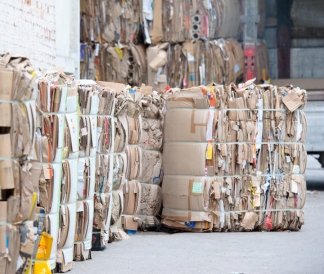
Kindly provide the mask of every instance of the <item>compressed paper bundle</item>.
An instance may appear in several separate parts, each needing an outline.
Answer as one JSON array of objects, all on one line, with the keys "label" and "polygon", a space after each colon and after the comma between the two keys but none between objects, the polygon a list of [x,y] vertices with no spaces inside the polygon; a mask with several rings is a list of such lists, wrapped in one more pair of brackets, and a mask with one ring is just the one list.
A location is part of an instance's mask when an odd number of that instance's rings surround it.
[{"label": "compressed paper bundle", "polygon": [[82,0],[80,3],[80,11],[81,13],[80,18],[81,22],[80,39],[83,42],[97,41],[101,43],[105,41],[110,43],[119,41],[125,43],[131,41],[136,41],[140,29],[139,25],[140,21],[141,5],[140,1],[136,0],[129,0],[121,2],[119,1],[106,1],[102,2],[97,0],[91,1]]},{"label": "compressed paper bundle", "polygon": [[59,271],[66,272],[72,268],[75,224],[77,173],[78,141],[78,123],[76,103],[76,88],[73,78],[66,76],[61,70],[55,70],[51,71],[46,71],[39,81],[39,95],[37,98],[37,125],[36,132],[35,153],[37,161],[41,166],[39,179],[38,220],[38,233],[42,235],[39,239],[39,246],[46,246],[50,248],[43,254],[36,255],[37,260],[34,265],[34,271],[38,271],[37,269],[45,267]]},{"label": "compressed paper bundle", "polygon": [[112,242],[113,241],[119,241],[124,239],[128,239],[129,237],[124,231],[121,226],[121,217],[123,210],[123,203],[124,205],[123,196],[123,192],[121,191],[113,191],[112,194],[112,199],[111,217],[110,236],[109,240]]},{"label": "compressed paper bundle", "polygon": [[127,84],[128,75],[129,69],[129,62],[130,56],[129,47],[126,45],[113,45],[107,43],[103,44],[100,44],[99,54],[98,55],[99,59],[98,70],[99,80],[120,83]]},{"label": "compressed paper bundle", "polygon": [[[168,52],[164,55],[167,60],[163,68],[163,62],[159,62],[159,55],[148,64],[148,70],[158,71],[156,74],[152,73],[148,73],[149,83],[158,81],[154,86],[156,88],[163,87],[161,77],[164,78],[164,67],[166,67],[166,83],[171,87],[181,87],[185,88],[200,85],[205,85],[212,82],[224,84],[236,83],[242,77],[244,70],[244,56],[242,46],[234,39],[220,39],[211,41],[195,41],[191,40],[185,41],[182,45],[178,44],[169,45]],[[148,47],[148,54],[155,48]],[[157,52],[161,55],[162,49]],[[154,62],[158,62],[156,66]]]},{"label": "compressed paper bundle", "polygon": [[[155,9],[148,14],[151,16],[143,16],[143,18],[153,17],[152,22],[149,24],[150,20],[143,21],[145,27],[145,23],[151,26],[150,36],[152,39],[153,43],[159,42],[160,31],[159,24],[164,32],[163,37],[163,41],[177,43],[182,42],[188,39],[198,40],[201,39],[213,39],[221,37],[228,38],[233,38],[237,36],[238,29],[240,21],[240,3],[238,0],[232,1],[219,0],[209,1],[197,1],[189,2],[181,0],[175,1],[161,1],[163,3],[162,20],[162,25],[160,18],[159,10],[154,8]],[[155,4],[157,1],[158,9],[160,1],[155,0]]]},{"label": "compressed paper bundle", "polygon": [[142,168],[143,172],[140,181],[145,183],[149,182],[159,184],[161,183],[162,177],[157,181],[155,182],[154,178],[156,177],[157,173],[159,174],[162,167],[162,159],[161,154],[163,138],[164,111],[165,101],[161,94],[154,92],[148,92],[142,89],[142,96],[141,100],[142,108],[142,129],[141,146],[143,150],[143,165],[146,166]]},{"label": "compressed paper bundle", "polygon": [[[163,31],[163,40],[171,43],[177,43],[185,41],[189,36],[189,30],[190,10],[189,3],[183,0],[177,0],[173,1],[162,1],[162,25],[161,27]],[[155,19],[159,20],[158,15],[157,17],[154,11],[153,25]]]},{"label": "compressed paper bundle", "polygon": [[[127,141],[127,121],[124,115],[115,116],[115,125],[114,130],[115,136],[115,140],[113,159],[113,168],[112,191],[111,218],[110,222],[110,226],[109,241],[117,241],[128,238],[127,234],[122,230],[121,220],[121,216],[123,211],[123,193],[121,189],[125,181],[126,176],[127,162],[127,157],[124,151],[126,147]],[[123,120],[123,124],[119,122],[121,118]],[[117,104],[116,108],[122,107]]]},{"label": "compressed paper bundle", "polygon": [[[305,202],[306,184],[303,174],[305,171],[307,154],[303,143],[307,129],[304,113],[300,109],[306,104],[306,91],[289,86],[280,88],[269,85],[257,86],[251,81],[237,87],[233,85],[227,86],[203,86],[175,92],[168,97],[164,133],[165,142],[163,150],[164,176],[162,189],[163,201],[162,224],[182,230],[197,231],[236,231],[256,229],[266,229],[270,230],[285,229],[298,230],[304,221],[302,208]],[[277,188],[278,184],[284,187]]]},{"label": "compressed paper bundle", "polygon": [[169,43],[160,43],[153,46],[147,47],[146,51],[147,63],[147,84],[155,90],[163,90],[167,85],[167,79],[166,75],[167,75],[166,66],[168,59],[168,53]]},{"label": "compressed paper bundle", "polygon": [[37,82],[38,78],[28,59],[22,56],[7,54],[0,55],[0,186],[1,190],[0,201],[0,254],[1,252],[0,265],[1,271],[5,273],[11,273],[22,272],[31,267],[31,260],[35,259],[34,248],[36,246],[33,225],[33,221],[35,217],[35,207],[39,190],[37,174],[39,175],[40,167],[37,163],[34,163],[28,159],[33,158],[33,148],[35,141],[36,117],[35,99],[37,92]]},{"label": "compressed paper bundle", "polygon": [[82,44],[80,49],[81,55],[81,78],[91,79],[93,80],[114,82],[135,85],[140,85],[144,82],[146,82],[146,59],[145,48],[143,44],[138,44],[136,45],[132,43],[126,44],[118,44],[114,45],[106,43],[102,44],[97,43],[96,49],[87,44]]},{"label": "compressed paper bundle", "polygon": [[265,83],[269,78],[269,58],[268,51],[266,43],[262,40],[258,40],[257,45],[256,68],[257,67],[256,81],[259,83]]},{"label": "compressed paper bundle", "polygon": [[137,212],[138,218],[138,228],[141,230],[156,229],[160,224],[160,213],[162,205],[162,193],[160,185],[150,184],[141,184],[141,189],[140,208]]},{"label": "compressed paper bundle", "polygon": [[109,236],[107,231],[109,231],[111,214],[112,196],[113,169],[114,129],[114,115],[113,117],[114,110],[115,90],[109,87],[109,84],[104,82],[97,82],[99,93],[99,108],[97,120],[98,140],[96,159],[96,171],[95,194],[94,232],[93,235],[92,250],[104,250],[108,241]]},{"label": "compressed paper bundle", "polygon": [[[177,44],[161,43],[145,48],[143,44],[116,45],[112,46],[107,44],[102,45],[98,51],[86,47],[80,50],[83,52],[82,56],[86,56],[87,64],[82,71],[81,76],[89,79],[116,82],[126,84],[133,86],[141,86],[142,83],[148,83],[155,90],[163,90],[169,86],[185,88],[213,82],[224,84],[237,83],[243,75],[244,69],[244,56],[241,44],[234,39],[224,39],[220,39],[211,41],[187,40],[181,44]],[[262,60],[268,59],[267,51],[262,51]]]},{"label": "compressed paper bundle", "polygon": [[161,152],[152,150],[153,151],[144,150],[146,151],[142,151],[142,171],[139,180],[142,183],[153,183],[159,185],[162,181],[162,154]]},{"label": "compressed paper bundle", "polygon": [[[81,1],[81,2],[80,30],[81,40],[80,49],[81,71],[81,78],[102,81],[116,82],[140,87],[142,83],[147,83],[155,89],[163,89],[168,85],[174,87],[188,87],[187,83],[192,78],[196,78],[190,81],[198,81],[191,86],[208,83],[209,77],[204,75],[212,72],[214,65],[215,56],[211,56],[213,39],[220,38],[236,38],[240,20],[240,0],[227,1],[221,0],[188,2],[183,0],[171,1],[156,0],[152,1],[142,1],[134,0],[119,2],[121,1]],[[195,41],[206,45],[192,53],[189,57],[183,52],[181,43],[187,41]],[[186,74],[189,67],[188,62],[195,62],[195,76]],[[154,45],[146,49],[144,45]],[[213,82],[218,80],[214,74]],[[208,62],[213,64],[209,69]],[[225,60],[232,57],[224,56]],[[172,63],[177,63],[174,68]],[[234,67],[229,68],[234,72]],[[223,81],[217,83],[228,83]],[[169,65],[165,66],[168,60]],[[187,62],[183,61],[189,58]]]},{"label": "compressed paper bundle", "polygon": [[94,199],[96,164],[96,153],[98,142],[97,114],[99,109],[99,92],[95,82],[81,80],[78,86],[78,99],[79,119],[80,123],[79,130],[79,142],[78,142],[80,153],[79,152],[78,173],[78,180],[77,195],[78,199],[77,204],[75,239],[74,250],[74,257],[76,261],[81,261],[91,259],[92,229],[94,218]]},{"label": "compressed paper bundle", "polygon": [[[143,50],[139,45],[133,46],[127,44],[131,43],[138,44],[142,41],[141,32],[141,1],[137,0],[117,1],[87,1],[83,0],[80,4],[80,41],[81,79],[90,79],[100,81],[106,81],[117,82],[126,84],[128,78],[133,79],[135,85],[139,85],[143,82],[141,78],[137,81],[138,74],[143,77],[145,76],[145,70],[139,74],[138,64],[138,56]],[[136,68],[132,69],[134,76],[129,75],[128,67],[130,67],[129,62]],[[145,67],[145,58],[142,63]],[[132,57],[135,63],[130,61]]]},{"label": "compressed paper bundle", "polygon": [[[243,65],[244,56],[241,46],[233,39],[223,40],[225,39],[199,41],[201,40],[193,39],[189,36],[180,40],[185,44],[169,44],[170,40],[165,43],[160,42],[145,49],[144,44],[124,43],[109,43],[105,42],[93,44],[85,43],[81,45],[81,78],[122,83],[134,86],[139,86],[143,83],[147,83],[156,90],[162,90],[168,86],[185,88],[213,82],[228,84],[232,82],[236,82],[243,73]],[[144,17],[147,18],[147,10],[143,10]],[[199,14],[195,13],[192,18],[201,17]],[[200,20],[198,24],[203,24],[204,20]],[[146,27],[150,28],[152,22]],[[224,37],[235,37],[230,35]],[[229,6],[225,2],[225,7]]]},{"label": "compressed paper bundle", "polygon": [[126,101],[115,99],[125,86],[121,84],[106,82],[97,82],[100,100],[98,116],[98,145],[97,150],[95,196],[95,207],[93,245],[92,250],[104,250],[108,241],[120,240],[125,238],[126,234],[122,230],[120,220],[122,209],[122,201],[116,198],[122,196],[121,186],[124,181],[127,164],[127,160],[125,150],[128,138],[128,127],[126,117],[123,111],[124,107],[123,104],[127,104]]},{"label": "compressed paper bundle", "polygon": [[127,162],[126,165],[125,180],[122,184],[123,198],[123,214],[128,216],[122,218],[122,225],[125,230],[137,230],[137,224],[136,220],[133,220],[139,206],[140,188],[140,184],[136,180],[140,177],[142,169],[142,151],[139,145],[142,129],[141,109],[140,104],[141,94],[138,88],[132,88],[128,86],[123,89],[123,90],[117,97],[117,105],[119,116],[123,115],[126,119],[126,131],[127,141],[125,150]]},{"label": "compressed paper bundle", "polygon": [[189,26],[190,30],[188,39],[212,39],[221,37],[226,38],[232,37],[236,37],[238,30],[240,19],[240,4],[238,0],[232,1],[216,0],[218,1],[211,1],[208,3],[201,1],[193,2],[190,13],[190,17]]},{"label": "compressed paper bundle", "polygon": [[74,240],[76,225],[77,192],[78,180],[78,168],[79,146],[79,119],[77,111],[78,101],[77,94],[77,86],[69,87],[66,101],[65,120],[65,124],[63,142],[62,165],[61,170],[62,174],[61,185],[61,195],[59,213],[59,224],[56,260],[57,264],[56,271],[61,272],[66,272],[72,269],[74,253]]},{"label": "compressed paper bundle", "polygon": [[135,209],[137,209],[135,213],[136,217],[130,216],[124,216],[124,221],[127,226],[133,225],[133,226],[142,230],[153,229],[159,226],[160,221],[157,217],[160,213],[162,197],[160,185],[162,182],[163,175],[162,160],[162,155],[161,151],[162,147],[162,138],[163,134],[162,130],[164,118],[164,105],[165,101],[161,94],[152,91],[152,87],[146,86],[142,86],[140,90],[141,94],[142,118],[142,133],[140,141],[141,153],[141,158],[140,162],[141,166],[141,174],[138,180],[140,184],[137,184],[137,195],[138,197]]},{"label": "compressed paper bundle", "polygon": [[128,61],[129,65],[128,70],[128,74],[127,79],[129,84],[133,86],[139,86],[144,82],[146,82],[146,53],[145,48],[143,44],[135,45],[131,43],[130,45],[129,43],[129,54]]},{"label": "compressed paper bundle", "polygon": [[[122,224],[124,229],[129,232],[137,230],[139,224],[145,229],[150,226],[155,226],[159,223],[154,216],[158,214],[161,204],[161,193],[159,185],[162,179],[162,166],[161,161],[162,157],[160,151],[148,150],[143,150],[140,145],[146,143],[146,148],[160,150],[162,146],[162,108],[164,105],[160,96],[152,94],[152,88],[144,85],[140,88],[120,85],[116,96],[115,119],[115,146],[114,161],[113,200],[115,212],[119,212],[122,207],[122,219],[118,219],[120,215],[115,213],[114,223],[111,227],[112,239],[118,239],[123,237],[123,235],[119,235],[121,231],[119,225]],[[150,123],[150,128],[145,128],[146,132],[144,136],[144,128],[142,120],[142,114],[146,117],[145,121]],[[122,190],[123,199],[119,198],[120,196],[118,189]],[[153,183],[158,184],[153,186],[145,186],[145,183],[149,184]],[[144,138],[152,138],[152,143]],[[143,196],[141,191],[144,186],[145,191]],[[142,94],[146,94],[146,99],[142,100],[145,96]],[[121,200],[123,205],[118,205]],[[145,164],[145,170],[142,169]],[[142,109],[142,102],[144,105]]]}]

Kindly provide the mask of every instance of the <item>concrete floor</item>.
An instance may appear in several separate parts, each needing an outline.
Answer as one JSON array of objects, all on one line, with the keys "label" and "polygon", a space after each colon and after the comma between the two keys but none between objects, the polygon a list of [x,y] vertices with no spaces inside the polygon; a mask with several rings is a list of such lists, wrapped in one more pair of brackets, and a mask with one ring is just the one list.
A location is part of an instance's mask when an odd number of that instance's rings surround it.
[{"label": "concrete floor", "polygon": [[[324,191],[309,191],[304,209],[305,215],[305,224],[299,232],[283,232],[209,233],[183,233],[171,234],[149,232],[133,234],[130,239],[109,244],[105,251],[92,253],[93,260],[75,263],[71,274],[80,273],[94,273],[98,274],[111,273],[211,273],[242,273],[247,274],[258,273],[324,273]],[[324,186],[324,171],[312,156],[309,156],[308,165],[306,176],[308,184],[312,189]]]},{"label": "concrete floor", "polygon": [[307,188],[310,189],[320,190],[324,190],[324,170],[321,166],[321,165],[316,158],[320,155],[308,155],[307,169],[306,170],[305,176],[307,183]]}]

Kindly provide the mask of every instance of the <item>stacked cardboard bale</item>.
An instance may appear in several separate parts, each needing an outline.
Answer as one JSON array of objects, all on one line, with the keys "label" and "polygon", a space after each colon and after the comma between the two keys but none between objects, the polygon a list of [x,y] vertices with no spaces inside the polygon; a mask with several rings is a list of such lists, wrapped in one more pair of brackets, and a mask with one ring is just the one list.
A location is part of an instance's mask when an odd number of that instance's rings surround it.
[{"label": "stacked cardboard bale", "polygon": [[141,103],[142,107],[142,131],[140,145],[142,149],[142,172],[139,180],[141,184],[141,188],[140,207],[137,213],[138,219],[139,217],[138,224],[141,230],[153,229],[160,225],[160,221],[156,216],[160,214],[162,203],[162,193],[160,185],[161,185],[163,177],[162,154],[163,130],[164,112],[164,100],[161,95],[156,92],[152,92],[152,87],[142,87],[141,91],[142,95]]},{"label": "stacked cardboard bale", "polygon": [[[65,114],[68,111],[75,123],[76,121],[76,103],[72,104],[70,103],[76,100],[76,96],[75,83],[73,79],[67,76],[61,71],[54,70],[45,72],[39,81],[39,93],[37,99],[37,120],[35,150],[36,158],[40,165],[40,170],[37,175],[39,182],[38,217],[38,231],[42,234],[39,241],[39,245],[34,266],[34,271],[38,271],[45,268],[48,272],[56,267],[56,261],[58,264],[58,269],[65,270],[72,268],[73,250],[73,238],[75,223],[73,217],[75,213],[75,194],[72,187],[76,185],[76,173],[69,167],[77,165],[78,148],[72,147],[71,143],[76,141],[77,133],[73,132],[71,121],[66,120]],[[67,108],[67,97],[71,106]],[[63,163],[62,158],[66,158]],[[69,193],[69,183],[71,188]],[[62,208],[60,205],[62,200]]]},{"label": "stacked cardboard bale", "polygon": [[306,167],[307,155],[304,144],[307,128],[305,114],[300,110],[306,103],[306,91],[288,86],[279,88],[271,85],[257,86],[251,81],[238,87],[234,85],[224,86],[220,85],[202,86],[175,92],[168,97],[164,133],[165,143],[163,151],[164,177],[162,189],[163,203],[162,222],[167,226],[182,230],[197,231],[237,231],[257,229],[277,230],[282,229],[298,230],[304,222],[303,206],[306,198],[306,183],[303,175]]},{"label": "stacked cardboard bale", "polygon": [[256,79],[257,83],[266,83],[269,78],[269,58],[268,49],[266,43],[262,40],[258,40],[257,43],[256,67]]},{"label": "stacked cardboard bale", "polygon": [[99,74],[98,72],[99,77],[96,79],[103,81],[115,82],[120,83],[126,84],[127,82],[129,72],[128,70],[129,66],[128,62],[129,58],[129,51],[127,46],[120,48],[117,44],[116,46],[108,44],[109,43],[100,44],[100,48],[98,56],[99,67],[98,68]]},{"label": "stacked cardboard bale", "polygon": [[[185,88],[211,82],[226,84],[236,81],[243,73],[243,52],[240,45],[235,39],[213,41],[218,38],[235,38],[238,31],[241,7],[239,0],[229,1],[222,0],[206,1],[164,1],[159,0],[149,1],[130,0],[121,2],[107,1],[102,3],[98,1],[81,1],[81,64],[81,78],[122,83],[140,87],[142,83],[147,83],[155,89],[162,89],[168,86]],[[145,45],[152,45],[150,48]]]},{"label": "stacked cardboard bale", "polygon": [[92,246],[92,250],[104,250],[108,241],[109,235],[108,233],[110,225],[112,201],[113,168],[113,157],[114,141],[113,137],[114,133],[113,131],[114,127],[114,105],[115,91],[107,86],[105,82],[98,82],[97,86],[99,93],[99,109],[97,119],[98,137],[97,135],[98,142],[96,160],[96,171],[95,194],[94,201],[95,205],[94,228]]},{"label": "stacked cardboard bale", "polygon": [[227,84],[238,81],[242,77],[244,70],[244,57],[241,45],[234,39],[219,39],[211,41],[200,41],[188,40],[181,44],[175,44],[161,43],[147,48],[147,60],[148,82],[155,90],[163,90],[166,86],[187,88],[212,82]]},{"label": "stacked cardboard bale", "polygon": [[90,41],[97,41],[101,43],[102,41],[111,42],[119,41],[125,43],[130,41],[135,42],[140,31],[140,16],[141,2],[140,0],[112,1],[103,1],[93,0],[95,1],[80,0],[81,23],[80,40],[85,42]]},{"label": "stacked cardboard bale", "polygon": [[126,149],[128,141],[128,127],[127,120],[124,109],[128,102],[123,100],[123,90],[126,86],[122,84],[113,83],[109,83],[110,87],[116,91],[115,105],[114,112],[114,143],[113,166],[112,200],[111,216],[110,227],[110,233],[109,237],[110,241],[117,241],[128,237],[125,233],[122,228],[121,217],[123,210],[123,204],[124,204],[122,188],[126,178],[126,174],[128,162],[127,161]]},{"label": "stacked cardboard bale", "polygon": [[142,9],[143,13],[142,19],[143,21],[145,41],[148,44],[154,44],[163,41],[168,41],[174,43],[184,42],[186,40],[198,40],[200,39],[209,40],[222,37],[236,37],[240,21],[240,14],[241,6],[239,0],[228,1],[224,0],[202,1],[203,0],[187,2],[183,0],[169,1],[156,0],[152,1],[143,1]]},{"label": "stacked cardboard bale", "polygon": [[[113,203],[111,223],[111,232],[112,240],[123,238],[125,235],[121,231],[121,226],[129,233],[134,233],[137,229],[139,225],[144,229],[158,226],[158,221],[154,216],[159,213],[161,205],[161,191],[159,185],[162,179],[162,157],[160,151],[162,147],[162,115],[163,102],[160,95],[153,95],[151,87],[142,86],[141,88],[136,87],[132,88],[121,84],[114,84],[117,92],[116,98],[115,117],[115,142],[114,165],[113,194]],[[142,113],[146,118],[144,122],[147,127],[143,126]],[[142,103],[144,103],[144,109],[142,109]],[[119,218],[122,212],[122,219]]]},{"label": "stacked cardboard bale", "polygon": [[119,117],[123,116],[126,132],[126,146],[125,150],[126,156],[126,167],[125,180],[122,185],[121,188],[123,192],[123,198],[122,225],[125,230],[136,231],[138,226],[138,219],[135,215],[139,209],[140,205],[141,190],[141,186],[138,180],[142,173],[142,151],[139,145],[142,132],[141,101],[141,94],[139,88],[131,88],[130,86],[126,86],[121,93],[117,96],[118,112]]},{"label": "stacked cardboard bale", "polygon": [[77,143],[79,146],[79,155],[77,173],[78,171],[77,197],[76,220],[76,225],[74,243],[74,259],[77,261],[81,261],[91,259],[92,226],[93,222],[94,208],[93,202],[95,181],[95,159],[97,143],[97,125],[98,99],[98,91],[90,85],[88,83],[80,82],[78,86],[78,100],[79,138]]},{"label": "stacked cardboard bale", "polygon": [[146,48],[142,45],[133,45],[135,44],[113,46],[108,44],[101,45],[97,58],[96,65],[97,72],[88,75],[89,79],[93,79],[117,82],[134,86],[140,86],[143,82],[147,83],[156,90],[163,90],[166,86],[177,87],[190,87],[211,82],[216,82],[224,84],[229,84],[232,82],[236,82],[242,77],[244,70],[244,56],[241,44],[234,39],[219,39],[210,41],[192,40],[188,40],[180,44],[159,43]]},{"label": "stacked cardboard bale", "polygon": [[[81,56],[81,78],[105,81],[110,81],[123,82],[122,79],[127,79],[128,72],[120,73],[123,69],[119,68],[128,61],[128,54],[133,55],[133,50],[137,51],[137,46],[127,46],[124,48],[122,44],[138,44],[141,38],[140,34],[141,30],[140,22],[141,10],[141,1],[137,0],[117,1],[90,1],[82,0],[80,9],[81,13],[81,27],[80,34],[81,46],[80,50]],[[135,67],[134,73],[138,73]]]},{"label": "stacked cardboard bale", "polygon": [[63,144],[61,176],[61,187],[59,203],[60,203],[59,214],[59,224],[56,259],[57,264],[56,271],[59,272],[66,272],[72,269],[74,254],[74,242],[76,223],[77,193],[78,179],[78,168],[79,146],[79,119],[77,110],[78,110],[77,86],[75,85],[68,89],[67,99],[66,104],[64,133]]},{"label": "stacked cardboard bale", "polygon": [[80,8],[81,31],[80,29],[81,42],[101,42],[113,43],[117,42],[126,43],[131,42],[136,44],[142,40],[147,44],[155,44],[162,41],[168,41],[174,43],[184,42],[186,40],[213,39],[223,37],[236,37],[239,27],[241,11],[241,5],[239,0],[228,1],[224,0],[202,1],[203,0],[188,2],[183,0],[171,1],[156,0],[152,1],[127,0],[122,2],[116,1],[90,1],[82,0]]},{"label": "stacked cardboard bale", "polygon": [[30,268],[34,249],[35,241],[33,226],[33,222],[38,191],[38,181],[37,176],[33,176],[38,172],[39,165],[30,161],[32,157],[33,147],[35,141],[36,115],[35,101],[37,90],[37,78],[34,70],[27,58],[8,54],[0,55],[0,187],[1,191],[0,200],[0,268],[2,273],[23,273]]}]

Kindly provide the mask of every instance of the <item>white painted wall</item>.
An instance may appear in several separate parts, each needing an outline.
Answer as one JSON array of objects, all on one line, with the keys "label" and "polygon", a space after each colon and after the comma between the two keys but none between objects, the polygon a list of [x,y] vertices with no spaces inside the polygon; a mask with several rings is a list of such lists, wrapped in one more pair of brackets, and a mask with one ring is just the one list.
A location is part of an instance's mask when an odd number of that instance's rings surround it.
[{"label": "white painted wall", "polygon": [[80,72],[79,74],[80,58],[79,50],[80,32],[80,9],[79,11],[80,4],[80,0],[55,0],[56,16],[55,15],[56,37],[56,42],[55,46],[56,50],[55,62],[56,66],[64,66],[66,71],[74,74],[76,78],[79,78]]},{"label": "white painted wall", "polygon": [[73,74],[79,79],[79,0],[0,0],[0,53],[8,52],[21,54],[30,58],[35,68],[48,69],[58,66],[63,66],[66,72]]}]

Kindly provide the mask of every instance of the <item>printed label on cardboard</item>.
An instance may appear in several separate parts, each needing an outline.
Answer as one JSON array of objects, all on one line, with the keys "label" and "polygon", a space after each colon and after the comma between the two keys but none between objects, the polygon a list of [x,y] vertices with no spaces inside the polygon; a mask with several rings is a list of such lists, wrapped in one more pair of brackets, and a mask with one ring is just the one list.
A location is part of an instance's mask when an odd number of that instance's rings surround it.
[{"label": "printed label on cardboard", "polygon": [[208,160],[212,160],[213,148],[214,147],[210,144],[209,143],[207,148],[206,155],[206,159]]},{"label": "printed label on cardboard", "polygon": [[297,165],[293,165],[293,168],[292,173],[295,174],[299,174],[300,172],[300,167]]},{"label": "printed label on cardboard", "polygon": [[88,135],[88,132],[86,127],[82,128],[81,129],[81,135],[83,136]]},{"label": "printed label on cardboard", "polygon": [[203,184],[200,182],[193,182],[192,189],[192,193],[201,194],[203,189]]},{"label": "printed label on cardboard", "polygon": [[239,63],[238,65],[237,63],[234,67],[234,74],[235,74],[240,71]]},{"label": "printed label on cardboard", "polygon": [[298,192],[298,185],[296,181],[292,180],[291,183],[291,192],[297,194]]},{"label": "printed label on cardboard", "polygon": [[79,147],[78,146],[78,140],[79,132],[77,126],[77,114],[75,113],[71,113],[73,114],[66,114],[66,120],[67,118],[68,125],[70,132],[72,147],[72,151],[74,152],[78,151]]},{"label": "printed label on cardboard", "polygon": [[66,108],[66,103],[65,105],[66,101],[68,92],[68,88],[66,87],[62,87],[61,90],[61,100],[59,110],[59,112],[63,113],[64,112]]},{"label": "printed label on cardboard", "polygon": [[99,106],[99,100],[98,95],[95,95],[91,97],[91,107],[90,114],[97,114]]},{"label": "printed label on cardboard", "polygon": [[190,77],[189,75],[190,82],[196,81],[195,80],[195,72],[190,72]]}]

